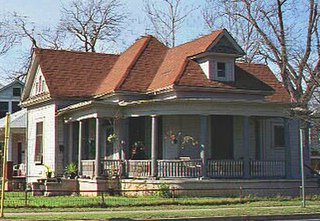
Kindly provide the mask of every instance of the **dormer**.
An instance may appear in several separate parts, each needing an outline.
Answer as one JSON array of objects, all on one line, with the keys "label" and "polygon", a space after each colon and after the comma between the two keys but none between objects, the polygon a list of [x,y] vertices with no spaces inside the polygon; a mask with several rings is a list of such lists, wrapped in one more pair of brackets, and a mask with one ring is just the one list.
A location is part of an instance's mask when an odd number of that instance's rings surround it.
[{"label": "dormer", "polygon": [[240,57],[244,55],[244,51],[241,48],[232,37],[225,29],[212,43],[205,52],[193,57],[199,64],[208,79],[212,80],[229,82],[233,82],[235,79],[235,72],[234,74],[235,66],[235,60]]}]

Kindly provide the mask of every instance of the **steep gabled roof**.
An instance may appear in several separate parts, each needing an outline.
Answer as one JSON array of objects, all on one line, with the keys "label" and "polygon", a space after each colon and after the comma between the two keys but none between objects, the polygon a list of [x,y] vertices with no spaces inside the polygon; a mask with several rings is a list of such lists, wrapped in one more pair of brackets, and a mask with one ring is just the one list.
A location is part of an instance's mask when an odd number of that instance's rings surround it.
[{"label": "steep gabled roof", "polygon": [[199,54],[204,53],[212,44],[225,30],[223,29],[211,33],[211,34],[201,37],[195,40],[181,45],[170,49],[166,55],[163,61],[152,82],[148,88],[149,91],[156,90],[167,87],[172,86],[178,79],[184,71],[187,64],[187,58],[191,56],[195,56]]},{"label": "steep gabled roof", "polygon": [[133,67],[136,63],[137,60],[141,54],[147,46],[151,38],[151,36],[145,36],[147,37],[143,37],[137,41],[130,47],[124,52],[121,54],[119,58],[110,71],[106,76],[100,83],[95,92],[96,95],[102,95],[119,89]]},{"label": "steep gabled roof", "polygon": [[118,56],[116,55],[97,53],[67,51],[63,50],[39,49],[35,49],[34,53],[39,60],[39,64],[46,81],[51,97],[84,97],[93,96],[99,84],[98,83],[102,81],[110,70],[118,58]]},{"label": "steep gabled roof", "polygon": [[[49,90],[51,98],[58,97],[97,97],[118,91],[145,93],[160,91],[167,88],[172,88],[181,86],[188,87],[202,87],[212,89],[218,88],[228,90],[232,93],[232,90],[253,91],[261,91],[266,95],[266,101],[279,102],[290,102],[289,94],[279,82],[268,67],[264,65],[248,64],[237,64],[235,68],[235,82],[224,82],[207,79],[200,66],[194,59],[212,52],[210,50],[219,50],[219,39],[224,38],[222,43],[231,45],[235,57],[240,56],[243,52],[226,30],[222,29],[194,40],[173,48],[168,48],[152,36],[145,36],[140,38],[125,51],[119,55],[104,54],[98,53],[74,52],[61,50],[39,49],[35,49],[34,56],[36,61],[30,70],[35,70],[34,66],[39,65],[41,69]],[[29,76],[28,81],[33,81]]]}]

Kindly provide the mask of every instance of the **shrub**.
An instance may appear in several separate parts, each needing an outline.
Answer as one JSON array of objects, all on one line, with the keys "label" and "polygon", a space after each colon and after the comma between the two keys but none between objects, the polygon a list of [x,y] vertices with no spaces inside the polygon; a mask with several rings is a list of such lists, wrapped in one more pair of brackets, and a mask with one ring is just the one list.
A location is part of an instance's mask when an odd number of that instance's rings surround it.
[{"label": "shrub", "polygon": [[164,183],[160,183],[158,186],[158,189],[156,193],[155,191],[155,195],[159,197],[166,198],[170,198],[172,197],[172,193],[171,192],[170,187],[169,185]]}]

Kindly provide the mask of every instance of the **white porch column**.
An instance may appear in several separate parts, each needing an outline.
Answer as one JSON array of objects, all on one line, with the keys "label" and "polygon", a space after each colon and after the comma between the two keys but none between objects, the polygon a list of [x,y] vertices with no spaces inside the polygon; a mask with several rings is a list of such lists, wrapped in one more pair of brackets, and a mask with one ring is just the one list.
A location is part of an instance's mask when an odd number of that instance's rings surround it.
[{"label": "white porch column", "polygon": [[208,176],[207,175],[207,160],[208,142],[208,116],[206,115],[201,115],[200,118],[200,156],[202,163],[202,172],[201,176],[204,177]]},{"label": "white porch column", "polygon": [[291,178],[291,155],[290,142],[289,144],[290,139],[289,126],[289,122],[287,118],[283,118],[284,124],[284,133],[285,151],[285,170],[286,176],[287,178]]},{"label": "white porch column", "polygon": [[82,157],[82,138],[83,122],[81,121],[79,121],[79,135],[78,142],[79,140],[78,145],[78,174],[81,175],[82,173],[81,163]]},{"label": "white porch column", "polygon": [[152,118],[151,133],[151,175],[152,177],[156,177],[157,175],[157,154],[158,136],[158,119],[156,115],[152,115],[151,118]]},{"label": "white porch column", "polygon": [[95,178],[98,178],[100,175],[101,162],[100,151],[100,122],[100,118],[96,118],[96,124],[95,145]]},{"label": "white porch column", "polygon": [[249,143],[250,137],[250,131],[249,116],[244,116],[243,119],[243,144],[244,168],[244,176],[245,178],[249,178],[250,176],[250,162],[249,158],[250,154],[250,141]]}]

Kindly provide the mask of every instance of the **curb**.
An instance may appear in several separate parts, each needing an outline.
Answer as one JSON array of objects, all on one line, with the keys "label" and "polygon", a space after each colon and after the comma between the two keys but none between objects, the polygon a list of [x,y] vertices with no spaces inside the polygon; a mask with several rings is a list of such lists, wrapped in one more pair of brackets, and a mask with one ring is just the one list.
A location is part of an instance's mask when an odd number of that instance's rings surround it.
[{"label": "curb", "polygon": [[[319,219],[320,221],[320,213],[316,213],[312,214],[302,214],[282,215],[276,215],[246,216],[240,216],[220,217],[199,217],[191,218],[173,218],[153,219],[134,219],[136,221],[146,221],[144,220],[153,221],[166,221],[164,220],[173,221],[213,221],[250,221],[260,221],[281,220],[290,220],[311,219]],[[127,221],[132,220],[132,219],[116,219],[119,221]]]}]

